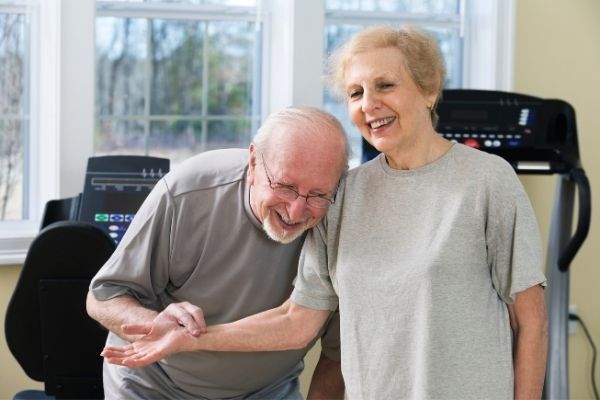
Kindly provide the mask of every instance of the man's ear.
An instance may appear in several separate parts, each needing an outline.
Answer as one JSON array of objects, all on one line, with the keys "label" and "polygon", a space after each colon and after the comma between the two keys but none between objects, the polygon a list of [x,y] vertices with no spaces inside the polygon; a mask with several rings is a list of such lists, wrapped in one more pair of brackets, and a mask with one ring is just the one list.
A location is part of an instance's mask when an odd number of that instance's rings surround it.
[{"label": "man's ear", "polygon": [[247,180],[249,185],[253,184],[257,161],[256,154],[257,150],[253,143],[251,143],[249,147],[249,159],[247,175]]}]

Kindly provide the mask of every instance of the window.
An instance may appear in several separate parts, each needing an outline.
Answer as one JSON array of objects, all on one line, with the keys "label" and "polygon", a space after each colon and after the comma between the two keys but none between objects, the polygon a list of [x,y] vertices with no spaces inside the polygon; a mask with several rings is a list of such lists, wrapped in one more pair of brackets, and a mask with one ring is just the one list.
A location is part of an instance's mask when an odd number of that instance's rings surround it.
[{"label": "window", "polygon": [[21,2],[6,3],[0,1],[0,154],[0,221],[17,221],[29,218],[28,192],[29,188],[27,169],[28,170],[29,111],[29,33],[27,21],[27,8],[25,3]]},{"label": "window", "polygon": [[[56,197],[58,175],[54,167],[58,155],[55,144],[58,130],[57,93],[55,89],[61,84],[54,74],[57,70],[58,61],[57,52],[58,0],[0,0],[0,211],[0,265],[21,263],[32,239],[39,228],[40,217],[46,200]],[[40,39],[44,40],[44,46],[40,46]],[[44,60],[44,65],[40,66],[40,60]],[[42,136],[40,126],[44,127]]]},{"label": "window", "polygon": [[[29,243],[38,231],[40,217],[46,200],[74,196],[82,190],[87,158],[93,155],[127,153],[156,155],[170,158],[174,163],[192,154],[218,147],[246,147],[263,117],[288,105],[310,105],[328,108],[343,120],[347,110],[324,96],[322,80],[324,54],[333,46],[360,27],[373,23],[407,21],[429,28],[438,36],[448,63],[449,85],[485,89],[511,90],[514,0],[166,0],[162,1],[40,0],[0,0],[0,203],[6,201],[0,223],[0,264],[22,262]],[[355,160],[361,155],[356,146],[359,137],[347,123],[355,148]]]},{"label": "window", "polygon": [[144,154],[168,158],[174,163],[206,150],[229,147],[247,147],[260,121],[260,61],[261,36],[254,1],[248,0],[215,6],[224,2],[196,2],[162,3],[99,2],[96,23],[96,121],[94,148],[96,155],[115,154]]}]

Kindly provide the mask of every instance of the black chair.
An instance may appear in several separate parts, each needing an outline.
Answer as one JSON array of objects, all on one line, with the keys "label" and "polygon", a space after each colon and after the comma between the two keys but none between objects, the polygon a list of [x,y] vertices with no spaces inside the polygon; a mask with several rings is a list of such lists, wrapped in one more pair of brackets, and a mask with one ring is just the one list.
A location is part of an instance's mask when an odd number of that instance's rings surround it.
[{"label": "black chair", "polygon": [[44,228],[52,223],[60,221],[77,220],[81,201],[82,193],[74,197],[50,200],[46,203],[43,214],[43,218],[41,224],[40,229]]},{"label": "black chair", "polygon": [[[23,265],[21,273],[7,309],[5,323],[5,335],[9,349],[29,377],[45,384],[45,394],[58,398],[78,398],[82,399],[103,398],[102,373],[102,358],[99,354],[104,345],[107,332],[88,316],[85,307],[85,299],[91,279],[115,249],[115,241],[99,228],[88,223],[73,221],[53,222],[45,227],[32,242]],[[23,391],[14,398],[32,398],[32,391]]]}]

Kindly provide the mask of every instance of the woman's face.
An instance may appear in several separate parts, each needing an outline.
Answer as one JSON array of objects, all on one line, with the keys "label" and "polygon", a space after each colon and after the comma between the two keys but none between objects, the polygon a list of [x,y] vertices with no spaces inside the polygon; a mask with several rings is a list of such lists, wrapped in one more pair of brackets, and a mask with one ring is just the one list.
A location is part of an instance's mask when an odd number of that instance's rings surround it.
[{"label": "woman's face", "polygon": [[389,156],[401,154],[403,150],[417,145],[421,132],[432,129],[429,107],[435,102],[435,94],[426,96],[420,92],[404,64],[404,57],[400,50],[391,47],[371,50],[354,55],[346,67],[345,76],[345,86],[350,117],[365,139],[378,150]]}]

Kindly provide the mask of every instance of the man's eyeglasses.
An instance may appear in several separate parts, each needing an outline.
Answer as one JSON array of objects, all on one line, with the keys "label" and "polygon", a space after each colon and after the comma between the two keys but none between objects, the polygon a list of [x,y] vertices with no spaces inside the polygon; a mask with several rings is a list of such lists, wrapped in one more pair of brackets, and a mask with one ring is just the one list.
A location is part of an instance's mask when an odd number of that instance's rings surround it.
[{"label": "man's eyeglasses", "polygon": [[283,200],[291,202],[295,201],[299,197],[305,198],[307,205],[311,207],[323,209],[334,203],[334,199],[329,198],[324,195],[318,194],[320,195],[302,195],[292,187],[284,184],[273,183],[270,176],[271,175],[265,162],[262,152],[260,152],[261,157],[267,179],[270,187],[276,196]]}]

